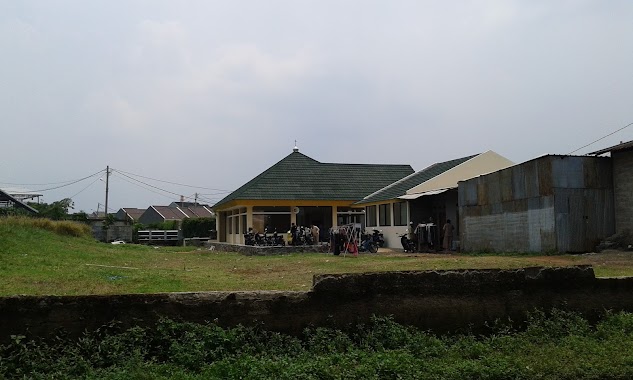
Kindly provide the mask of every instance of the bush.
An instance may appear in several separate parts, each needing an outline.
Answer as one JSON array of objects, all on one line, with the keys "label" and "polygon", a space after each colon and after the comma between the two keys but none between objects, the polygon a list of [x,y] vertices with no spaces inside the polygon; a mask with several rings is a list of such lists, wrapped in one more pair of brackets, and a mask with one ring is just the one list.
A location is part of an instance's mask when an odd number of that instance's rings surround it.
[{"label": "bush", "polygon": [[48,230],[62,236],[81,237],[92,237],[92,232],[90,227],[83,223],[70,221],[55,221],[44,218],[35,218],[22,216],[18,217],[11,216],[4,218],[0,218],[0,224],[1,224],[8,228],[18,227],[21,228],[32,228]]},{"label": "bush", "polygon": [[193,219],[187,219],[183,220],[182,227],[183,235],[185,238],[202,237],[210,237],[211,231],[215,229],[216,224],[215,219],[211,218],[195,218]]},{"label": "bush", "polygon": [[162,320],[153,328],[135,327],[122,332],[116,322],[76,339],[60,336],[52,341],[28,341],[22,336],[13,337],[10,343],[0,347],[0,379],[36,378],[46,379],[65,378],[112,379],[141,378],[182,379],[231,379],[246,378],[269,379],[341,379],[348,378],[379,379],[624,379],[633,378],[633,313],[609,313],[594,327],[579,315],[559,310],[547,312],[534,312],[529,317],[526,329],[522,331],[504,330],[502,334],[449,336],[438,337],[394,322],[391,318],[375,318],[367,324],[351,327],[349,331],[326,328],[307,328],[299,338],[264,330],[262,326],[222,328],[214,324],[196,324]]}]

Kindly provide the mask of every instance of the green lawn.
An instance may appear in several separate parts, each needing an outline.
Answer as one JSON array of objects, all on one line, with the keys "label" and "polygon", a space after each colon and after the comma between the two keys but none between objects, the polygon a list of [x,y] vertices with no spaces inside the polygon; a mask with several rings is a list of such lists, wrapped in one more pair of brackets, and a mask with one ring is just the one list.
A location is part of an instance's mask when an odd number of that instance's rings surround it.
[{"label": "green lawn", "polygon": [[593,265],[597,276],[633,276],[633,254],[615,252],[592,255],[571,255],[549,256],[522,255],[404,254],[395,253],[361,254],[357,258],[319,254],[296,254],[280,256],[247,256],[187,247],[163,247],[159,248],[137,245],[115,245],[99,243],[90,238],[64,236],[40,228],[14,224],[0,219],[0,295],[28,294],[37,295],[65,295],[235,290],[306,290],[311,288],[313,274],[385,271],[472,268],[516,268],[530,266],[563,266],[585,264]]}]

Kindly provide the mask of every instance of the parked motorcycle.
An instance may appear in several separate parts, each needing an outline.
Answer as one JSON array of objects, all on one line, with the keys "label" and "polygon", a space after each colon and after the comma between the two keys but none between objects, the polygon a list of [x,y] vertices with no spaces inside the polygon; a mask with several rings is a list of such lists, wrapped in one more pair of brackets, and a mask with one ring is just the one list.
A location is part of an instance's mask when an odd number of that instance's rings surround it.
[{"label": "parked motorcycle", "polygon": [[293,241],[293,245],[312,245],[313,243],[313,238],[311,230],[309,227],[299,226],[298,225],[296,232],[296,234]]},{"label": "parked motorcycle", "polygon": [[256,245],[255,234],[251,231],[244,233],[244,235],[245,245],[249,245],[253,246]]},{"label": "parked motorcycle", "polygon": [[361,243],[359,247],[359,252],[364,252],[377,253],[378,251],[378,245],[373,239],[373,235],[366,234],[362,234],[362,239]]},{"label": "parked motorcycle", "polygon": [[285,242],[282,236],[277,233],[276,228],[271,235],[266,228],[262,239],[264,243],[264,244],[261,245],[272,246],[285,246]]},{"label": "parked motorcycle", "polygon": [[405,234],[399,235],[401,242],[403,248],[405,253],[407,252],[412,253],[415,251],[415,242],[412,240],[408,238],[408,233],[403,233]]},{"label": "parked motorcycle", "polygon": [[373,229],[372,239],[374,243],[375,243],[379,246],[377,247],[384,247],[385,243],[384,237],[381,230]]},{"label": "parked motorcycle", "polygon": [[274,245],[280,246],[284,246],[286,245],[285,240],[284,240],[282,235],[279,235],[277,231],[275,230],[273,234],[273,239]]}]

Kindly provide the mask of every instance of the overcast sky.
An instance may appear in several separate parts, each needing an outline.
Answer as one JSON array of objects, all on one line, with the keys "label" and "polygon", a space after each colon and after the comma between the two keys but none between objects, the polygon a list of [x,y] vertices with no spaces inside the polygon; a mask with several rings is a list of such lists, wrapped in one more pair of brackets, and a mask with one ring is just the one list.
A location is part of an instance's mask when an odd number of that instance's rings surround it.
[{"label": "overcast sky", "polygon": [[[0,186],[43,190],[111,168],[109,210],[169,203],[178,197],[157,188],[189,197],[198,192],[211,204],[226,194],[211,189],[232,191],[289,154],[296,141],[301,152],[321,162],[409,164],[417,171],[435,162],[492,150],[518,163],[546,154],[566,154],[633,122],[633,2],[629,0],[561,1],[550,0],[446,1],[405,0],[312,1],[290,0],[159,1],[107,0],[32,1],[0,0]],[[72,196],[76,211],[94,212],[105,199],[105,187],[98,175],[76,184],[43,192],[46,203]],[[583,154],[633,138],[633,126],[577,152]],[[202,187],[186,187],[145,179],[139,176]]]}]

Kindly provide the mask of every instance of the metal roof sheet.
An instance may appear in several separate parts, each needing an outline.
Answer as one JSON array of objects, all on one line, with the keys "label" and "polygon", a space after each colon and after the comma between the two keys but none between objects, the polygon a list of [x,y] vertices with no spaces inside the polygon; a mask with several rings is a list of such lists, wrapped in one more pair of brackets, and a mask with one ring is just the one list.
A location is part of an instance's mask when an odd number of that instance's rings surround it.
[{"label": "metal roof sheet", "polygon": [[619,144],[594,152],[587,154],[590,155],[600,155],[611,152],[616,151],[622,150],[633,149],[633,140],[626,142],[622,142]]},{"label": "metal roof sheet", "polygon": [[398,199],[407,200],[412,200],[417,199],[423,196],[427,196],[441,194],[451,189],[446,189],[436,190],[419,193],[411,194],[407,194],[397,197]]}]

